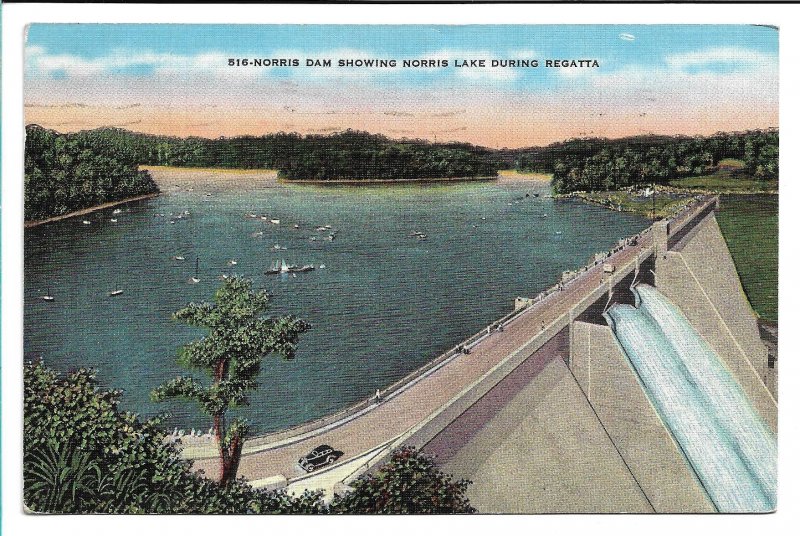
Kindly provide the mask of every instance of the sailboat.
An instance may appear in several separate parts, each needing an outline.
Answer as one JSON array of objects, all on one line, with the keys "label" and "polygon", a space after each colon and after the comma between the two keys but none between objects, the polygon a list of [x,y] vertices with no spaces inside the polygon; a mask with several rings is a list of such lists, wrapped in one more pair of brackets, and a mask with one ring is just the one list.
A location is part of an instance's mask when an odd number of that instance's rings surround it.
[{"label": "sailboat", "polygon": [[276,260],[273,264],[269,269],[265,271],[265,274],[276,274],[280,273],[281,269],[280,263]]},{"label": "sailboat", "polygon": [[200,282],[199,275],[199,257],[196,257],[195,271],[195,275],[189,280],[190,283],[195,284]]},{"label": "sailboat", "polygon": [[41,297],[42,300],[50,302],[54,301],[54,298],[50,292],[50,291],[49,287],[48,290],[46,294],[42,296]]}]

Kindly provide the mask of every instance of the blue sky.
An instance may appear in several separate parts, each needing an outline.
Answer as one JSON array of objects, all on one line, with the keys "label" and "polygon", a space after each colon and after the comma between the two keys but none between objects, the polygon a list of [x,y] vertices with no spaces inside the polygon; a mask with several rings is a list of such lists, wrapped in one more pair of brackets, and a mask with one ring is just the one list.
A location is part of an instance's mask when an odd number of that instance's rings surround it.
[{"label": "blue sky", "polygon": [[[406,26],[230,25],[33,24],[29,29],[26,52],[26,102],[32,106],[82,103],[91,106],[172,106],[176,112],[193,104],[234,109],[271,107],[270,117],[287,115],[259,128],[296,125],[300,131],[314,131],[311,120],[297,121],[289,110],[317,113],[345,109],[364,118],[325,127],[391,129],[365,117],[370,113],[399,112],[392,121],[405,117],[468,110],[475,115],[465,127],[477,140],[481,117],[498,116],[505,122],[519,114],[503,114],[503,110],[558,109],[560,117],[576,102],[582,117],[568,117],[566,134],[579,135],[583,126],[605,128],[588,120],[587,109],[603,106],[611,117],[615,111],[625,110],[608,132],[624,132],[624,118],[646,102],[663,101],[662,120],[650,126],[664,131],[663,121],[675,112],[665,105],[676,100],[688,111],[675,120],[684,128],[693,117],[705,125],[713,114],[704,113],[701,106],[712,106],[726,119],[717,125],[728,128],[738,124],[730,114],[746,103],[761,105],[766,123],[777,121],[778,32],[770,28],[744,25],[516,26]],[[380,59],[449,58],[450,69],[228,68],[226,59],[231,57],[254,58],[375,58]],[[469,59],[598,59],[599,69],[453,69],[452,60]],[[396,130],[426,136],[425,127],[408,120]],[[552,115],[527,112],[527,121],[551,121]],[[637,125],[627,125],[631,132],[649,128],[638,115]],[[514,124],[514,141],[526,137]],[[751,112],[743,122],[759,120]]]}]

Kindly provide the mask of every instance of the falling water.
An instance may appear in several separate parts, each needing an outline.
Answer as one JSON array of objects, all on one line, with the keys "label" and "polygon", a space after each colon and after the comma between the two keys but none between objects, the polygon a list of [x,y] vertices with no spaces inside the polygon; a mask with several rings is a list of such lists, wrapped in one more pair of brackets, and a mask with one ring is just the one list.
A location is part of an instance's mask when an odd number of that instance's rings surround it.
[{"label": "falling water", "polygon": [[717,509],[724,512],[752,512],[769,511],[775,509],[777,448],[775,437],[754,409],[738,384],[717,356],[691,326],[681,312],[652,287],[640,284],[635,289],[639,308],[615,304],[606,316],[642,383],[645,391],[685,455]]}]

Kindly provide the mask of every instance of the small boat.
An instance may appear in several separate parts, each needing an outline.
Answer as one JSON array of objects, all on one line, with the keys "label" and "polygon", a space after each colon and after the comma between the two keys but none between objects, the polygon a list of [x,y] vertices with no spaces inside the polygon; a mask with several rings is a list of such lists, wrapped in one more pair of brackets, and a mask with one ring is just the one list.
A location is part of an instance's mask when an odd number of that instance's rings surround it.
[{"label": "small boat", "polygon": [[282,258],[280,268],[280,273],[282,274],[294,272],[298,271],[299,269],[297,265],[287,265],[285,261]]},{"label": "small boat", "polygon": [[115,223],[119,222],[117,221],[119,220],[115,218],[111,218],[110,221],[110,222]]},{"label": "small boat", "polygon": [[44,301],[50,302],[54,301],[55,298],[52,295],[49,290],[48,291],[45,295],[41,296],[41,299]]},{"label": "small boat", "polygon": [[323,227],[327,230],[328,230],[332,229],[331,225],[326,225]]},{"label": "small boat", "polygon": [[335,234],[330,234],[329,236],[325,237],[326,240],[333,241],[335,238]]},{"label": "small boat", "polygon": [[120,286],[118,282],[117,283],[117,284],[114,289],[114,290],[109,291],[107,295],[110,297],[114,297],[123,294],[123,291]]},{"label": "small boat", "polygon": [[123,211],[122,210],[118,208],[114,210],[113,210],[112,214],[119,214]]},{"label": "small boat", "polygon": [[280,224],[280,220],[278,219],[272,219],[269,221],[273,224],[278,225]]},{"label": "small boat", "polygon": [[261,216],[260,218],[261,220],[266,221],[267,219],[267,217],[265,216]]},{"label": "small boat", "polygon": [[236,260],[232,259],[228,261],[228,265],[231,266],[235,266],[239,263]]},{"label": "small boat", "polygon": [[295,229],[299,229],[299,225],[298,224],[294,224],[296,225],[293,225],[294,230]]},{"label": "small boat", "polygon": [[190,283],[195,284],[200,282],[199,275],[199,257],[196,257],[195,271],[195,275],[189,280]]},{"label": "small boat", "polygon": [[323,226],[319,226],[321,227],[317,227],[315,230],[320,232],[328,230],[327,229],[327,228]]},{"label": "small boat", "polygon": [[184,261],[185,259],[185,257],[178,255],[177,255],[173,257],[173,260],[180,261]]},{"label": "small boat", "polygon": [[276,260],[274,264],[271,267],[271,268],[265,271],[265,274],[277,274],[281,272],[280,262]]},{"label": "small boat", "polygon": [[324,264],[320,264],[319,267],[319,269],[325,269],[326,267],[326,265]]},{"label": "small boat", "polygon": [[301,267],[296,270],[298,272],[304,272],[313,271],[315,268],[313,264],[308,264],[310,265],[305,265]]},{"label": "small boat", "polygon": [[176,223],[173,219],[172,221],[171,219],[170,224],[175,224]]},{"label": "small boat", "polygon": [[251,233],[250,237],[259,237],[263,236],[263,231],[258,231]]},{"label": "small boat", "polygon": [[85,225],[90,225],[91,223],[92,222],[88,220],[84,220],[81,222]]},{"label": "small boat", "polygon": [[309,240],[312,241],[316,241],[317,239],[317,237],[316,236],[313,236],[309,237]]}]

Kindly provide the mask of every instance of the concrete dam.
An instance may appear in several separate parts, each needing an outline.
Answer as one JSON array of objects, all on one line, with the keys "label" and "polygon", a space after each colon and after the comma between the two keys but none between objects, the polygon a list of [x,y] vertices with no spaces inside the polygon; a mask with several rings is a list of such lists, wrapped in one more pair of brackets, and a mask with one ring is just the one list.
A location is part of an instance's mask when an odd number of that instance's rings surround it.
[{"label": "concrete dam", "polygon": [[[434,457],[445,472],[474,481],[467,492],[474,506],[483,513],[769,511],[775,508],[775,435],[777,431],[776,370],[769,366],[765,344],[714,215],[720,199],[708,196],[689,205],[681,213],[619,243],[613,251],[575,272],[565,274],[561,283],[535,297],[517,300],[518,309],[383,391],[380,398],[366,400],[339,413],[293,428],[247,441],[239,472],[255,486],[296,490],[324,488],[331,493],[379,465],[399,445],[413,445]],[[346,453],[335,465],[307,474],[297,466],[297,459],[324,442]],[[184,455],[195,459],[195,467],[213,475],[217,464],[212,447],[187,445]]]}]

